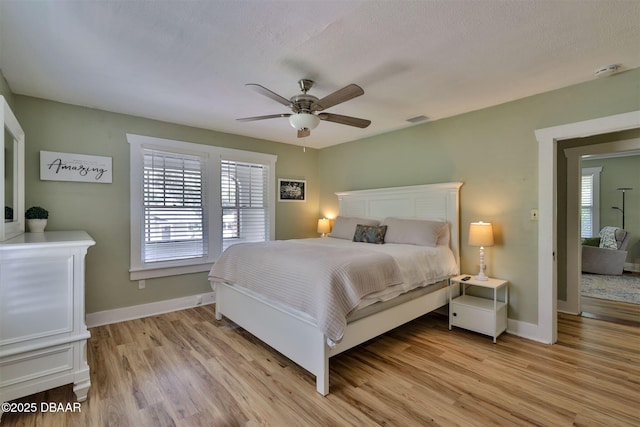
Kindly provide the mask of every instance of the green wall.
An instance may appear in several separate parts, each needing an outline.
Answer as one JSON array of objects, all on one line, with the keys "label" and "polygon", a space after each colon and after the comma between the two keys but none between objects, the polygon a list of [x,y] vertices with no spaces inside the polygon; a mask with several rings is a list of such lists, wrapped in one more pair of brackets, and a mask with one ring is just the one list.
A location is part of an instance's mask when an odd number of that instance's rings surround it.
[{"label": "green wall", "polygon": [[[476,273],[478,263],[478,250],[466,244],[469,222],[480,220],[494,222],[496,245],[486,250],[488,274],[511,281],[510,318],[537,324],[537,253],[538,223],[529,219],[529,213],[538,203],[538,144],[533,133],[537,129],[601,117],[640,109],[640,69],[481,110],[319,150],[307,149],[305,154],[301,147],[210,131],[11,94],[16,114],[26,132],[26,206],[40,204],[50,210],[49,230],[86,229],[98,243],[87,254],[87,313],[136,305],[210,291],[205,273],[148,280],[145,290],[138,290],[137,283],[129,281],[129,150],[125,132],[268,153],[278,155],[277,178],[307,179],[309,200],[305,203],[277,203],[276,239],[314,237],[317,216],[334,216],[337,212],[336,191],[454,181],[464,182],[461,192],[462,272]],[[99,184],[39,181],[39,154],[41,150],[108,156],[113,157],[114,177],[112,184]],[[0,83],[0,90],[7,90],[6,83]]]},{"label": "green wall", "polygon": [[[202,273],[147,280],[145,289],[139,290],[137,283],[129,280],[130,249],[129,148],[125,134],[131,133],[273,154],[277,155],[276,177],[306,179],[308,187],[307,203],[277,203],[276,238],[317,237],[318,199],[317,150],[307,149],[305,153],[301,147],[199,129],[22,96],[14,94],[17,116],[26,133],[26,184],[26,206],[40,205],[48,209],[50,213],[47,230],[85,229],[96,241],[96,245],[89,249],[86,261],[86,311],[90,313],[186,296],[211,291],[206,273]],[[39,179],[39,150],[54,151],[113,157],[113,184],[42,181]]]},{"label": "green wall", "polygon": [[4,96],[7,101],[7,103],[11,106],[13,111],[13,94],[9,88],[9,87],[0,69],[0,95]]},{"label": "green wall", "polygon": [[530,210],[538,207],[538,144],[533,133],[538,129],[627,112],[640,109],[640,69],[627,72],[477,111],[412,127],[402,130],[324,149],[319,152],[320,212],[324,215],[334,215],[337,211],[336,191],[454,181],[464,182],[461,192],[461,272],[476,273],[478,268],[478,249],[467,245],[469,223],[480,220],[493,222],[496,245],[485,250],[489,275],[510,280],[510,297],[509,318],[536,324],[538,295],[537,277],[538,223],[530,220]]},{"label": "green wall", "polygon": [[608,225],[622,227],[622,216],[620,211],[610,208],[613,206],[622,207],[622,192],[615,189],[622,187],[630,187],[634,189],[625,192],[625,228],[630,234],[627,249],[628,253],[627,258],[628,263],[640,264],[640,194],[640,155],[625,157],[610,158],[595,160],[586,160],[582,162],[582,167],[602,167],[600,178],[600,228]]}]

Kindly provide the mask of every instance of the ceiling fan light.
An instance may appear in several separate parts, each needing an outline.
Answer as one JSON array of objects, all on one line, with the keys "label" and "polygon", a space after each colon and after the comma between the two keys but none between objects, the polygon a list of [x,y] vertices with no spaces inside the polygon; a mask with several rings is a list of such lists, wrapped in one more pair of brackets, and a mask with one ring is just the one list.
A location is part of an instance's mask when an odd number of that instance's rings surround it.
[{"label": "ceiling fan light", "polygon": [[307,129],[311,130],[316,128],[318,125],[320,120],[319,117],[313,114],[305,113],[296,113],[298,114],[293,114],[289,117],[289,121],[292,127],[298,130]]}]

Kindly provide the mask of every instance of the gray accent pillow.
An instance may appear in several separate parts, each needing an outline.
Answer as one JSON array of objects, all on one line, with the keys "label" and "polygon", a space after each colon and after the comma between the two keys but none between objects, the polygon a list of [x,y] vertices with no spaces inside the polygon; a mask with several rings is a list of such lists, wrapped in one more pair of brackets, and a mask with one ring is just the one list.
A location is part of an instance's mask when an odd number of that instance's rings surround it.
[{"label": "gray accent pillow", "polygon": [[379,244],[384,244],[385,240],[384,241],[387,226],[383,225],[379,226],[371,226],[359,224],[358,223],[353,239],[354,242],[359,242]]}]

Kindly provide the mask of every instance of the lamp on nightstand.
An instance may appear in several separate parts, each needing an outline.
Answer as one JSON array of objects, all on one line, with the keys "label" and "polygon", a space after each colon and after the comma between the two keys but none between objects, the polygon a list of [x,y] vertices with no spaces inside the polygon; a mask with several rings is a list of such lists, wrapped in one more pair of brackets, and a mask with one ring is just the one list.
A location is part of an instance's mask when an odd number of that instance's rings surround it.
[{"label": "lamp on nightstand", "polygon": [[485,281],[489,278],[485,275],[484,252],[484,247],[493,246],[494,242],[492,224],[480,221],[480,222],[471,223],[469,230],[469,245],[474,246],[480,246],[480,270],[476,280]]},{"label": "lamp on nightstand", "polygon": [[323,218],[318,220],[317,232],[321,233],[322,237],[323,237],[327,236],[325,235],[330,232],[330,220],[326,218]]}]

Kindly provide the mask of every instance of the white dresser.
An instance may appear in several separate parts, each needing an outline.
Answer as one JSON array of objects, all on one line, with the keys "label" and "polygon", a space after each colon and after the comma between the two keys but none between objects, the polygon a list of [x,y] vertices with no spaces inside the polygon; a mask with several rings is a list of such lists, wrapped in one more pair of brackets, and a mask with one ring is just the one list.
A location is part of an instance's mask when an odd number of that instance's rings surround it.
[{"label": "white dresser", "polygon": [[73,382],[73,389],[78,401],[85,401],[91,383],[87,361],[86,343],[90,335],[85,323],[85,256],[89,247],[96,243],[85,231],[53,231],[41,233],[25,233],[0,243],[0,403]]}]

